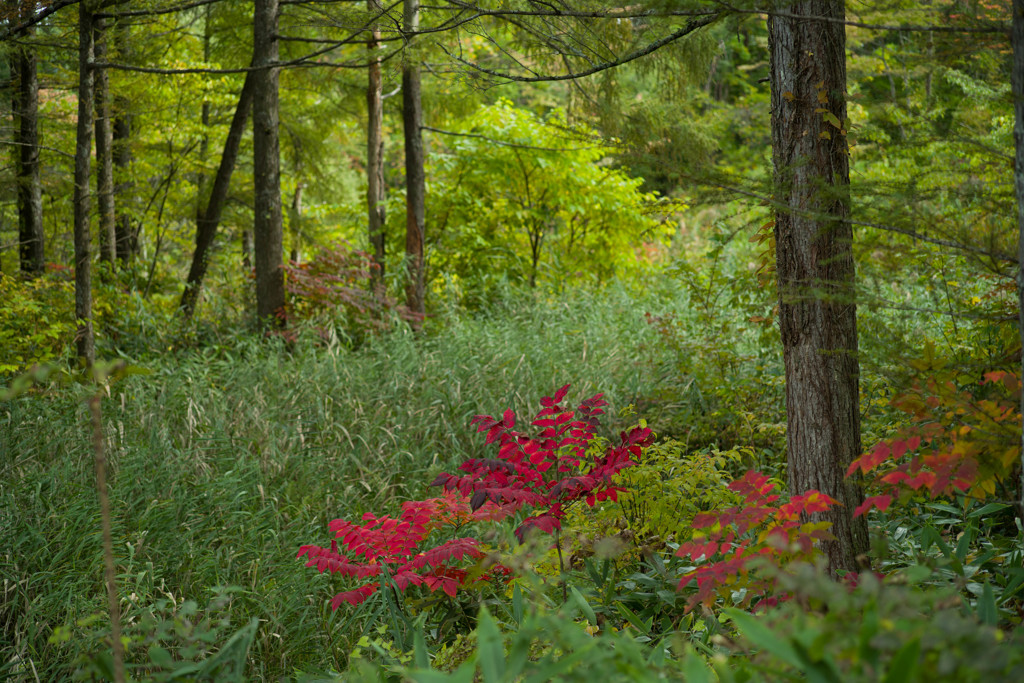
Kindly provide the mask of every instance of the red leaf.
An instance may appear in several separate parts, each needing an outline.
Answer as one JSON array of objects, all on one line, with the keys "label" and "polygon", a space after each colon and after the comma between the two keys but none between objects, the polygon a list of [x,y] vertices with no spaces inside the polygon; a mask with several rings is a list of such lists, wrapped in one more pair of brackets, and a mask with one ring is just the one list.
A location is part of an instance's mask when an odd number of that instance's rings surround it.
[{"label": "red leaf", "polygon": [[509,429],[514,428],[515,421],[515,417],[514,413],[511,409],[507,409],[504,413],[503,418],[503,422],[505,427]]},{"label": "red leaf", "polygon": [[855,509],[853,517],[858,517],[864,514],[873,507],[876,507],[883,512],[887,510],[892,501],[892,495],[880,495],[866,498],[864,502]]}]

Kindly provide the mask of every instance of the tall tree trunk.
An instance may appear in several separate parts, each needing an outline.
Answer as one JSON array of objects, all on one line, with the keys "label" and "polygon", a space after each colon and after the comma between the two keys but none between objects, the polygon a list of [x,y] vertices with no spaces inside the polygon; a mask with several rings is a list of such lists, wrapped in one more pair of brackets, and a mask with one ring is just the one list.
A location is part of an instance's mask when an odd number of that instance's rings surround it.
[{"label": "tall tree trunk", "polygon": [[283,252],[283,222],[280,186],[280,175],[278,67],[271,66],[278,61],[277,21],[279,8],[277,0],[256,0],[254,22],[254,66],[262,68],[254,72],[254,86],[253,119],[255,201],[254,206],[254,232],[257,315],[262,324],[281,326],[284,321],[281,316],[285,303],[284,279],[282,266]]},{"label": "tall tree trunk", "polygon": [[[414,315],[412,326],[418,330],[425,310],[425,269],[424,246],[425,220],[425,189],[424,156],[421,125],[422,121],[420,69],[413,56],[406,54],[402,73],[403,115],[405,151],[407,222],[406,227],[406,254],[407,264],[406,305]],[[404,0],[404,31],[411,35],[418,30],[420,0]]]},{"label": "tall tree trunk", "polygon": [[21,272],[34,276],[42,273],[45,268],[45,240],[42,221],[42,203],[39,158],[38,111],[38,80],[36,58],[32,48],[26,45],[16,49],[11,61],[16,77],[14,81],[18,168],[17,203],[19,223],[19,256]]},{"label": "tall tree trunk", "polygon": [[831,573],[858,568],[858,555],[868,549],[867,527],[864,518],[853,519],[852,512],[862,499],[861,488],[843,477],[850,462],[860,455],[859,372],[851,224],[849,220],[849,171],[846,126],[845,14],[842,0],[807,0],[786,6],[785,13],[802,17],[768,16],[771,93],[771,119],[775,191],[777,268],[780,324],[786,376],[788,474],[791,494],[817,489],[843,503],[819,518],[831,522],[835,540],[822,545]]},{"label": "tall tree trunk", "polygon": [[90,203],[89,182],[93,123],[94,83],[92,65],[94,55],[93,38],[93,18],[87,2],[79,2],[79,65],[78,112],[73,196],[75,271],[75,311],[77,322],[76,341],[78,357],[90,365],[94,362],[95,356],[91,292],[91,242],[89,218]]},{"label": "tall tree trunk", "polygon": [[[96,182],[97,186],[97,202],[99,211],[100,261],[112,265],[116,259],[116,221],[114,201],[113,162],[112,152],[113,142],[109,89],[109,72],[105,69],[99,69],[94,73],[95,131],[96,139],[95,144],[97,164]],[[95,19],[93,24],[95,57],[97,61],[106,61],[106,19]]]},{"label": "tall tree trunk", "polygon": [[183,317],[187,322],[194,315],[202,285],[207,269],[210,256],[210,249],[214,241],[221,216],[229,194],[230,182],[237,159],[241,142],[253,103],[254,82],[257,72],[248,72],[246,76],[232,120],[219,165],[205,210],[197,220],[196,231],[196,244],[180,305]]},{"label": "tall tree trunk", "polygon": [[[1020,339],[1024,347],[1024,0],[1013,0],[1012,11],[1012,28],[1013,64],[1011,77],[1015,116],[1014,138],[1015,146],[1015,188],[1017,204],[1018,238],[1018,270],[1017,277],[1018,299],[1018,322]],[[1017,502],[1019,516],[1024,521],[1024,431],[1022,431],[1022,452],[1020,496]],[[1022,351],[1021,378],[1024,382],[1024,351]],[[1024,415],[1024,392],[1021,394],[1021,410]]]},{"label": "tall tree trunk", "polygon": [[[203,129],[198,155],[200,167],[205,166],[209,151],[209,136],[211,107],[209,99],[204,99],[201,106],[201,122]],[[208,65],[211,58],[211,18],[212,5],[208,4],[205,6],[203,40],[203,57],[204,65]],[[200,170],[197,179],[195,213],[197,222],[202,219],[204,203],[208,178],[205,170]]]},{"label": "tall tree trunk", "polygon": [[[137,256],[138,242],[129,206],[131,202],[128,195],[132,188],[130,177],[130,169],[132,162],[131,142],[132,116],[128,97],[117,96],[112,128],[112,151],[115,174],[119,180],[114,189],[117,198],[115,223],[116,249],[117,256],[123,265],[129,264]],[[121,19],[115,24],[114,37],[121,61],[130,62],[129,24]]]},{"label": "tall tree trunk", "polygon": [[[383,294],[385,269],[385,188],[383,170],[384,155],[382,81],[379,48],[380,31],[375,21],[371,28],[371,38],[367,45],[369,54],[367,98],[368,115],[367,132],[367,164],[368,186],[367,196],[368,218],[368,237],[374,265],[371,275],[371,285],[376,294]],[[382,11],[379,0],[367,0],[368,10],[375,15]]]}]

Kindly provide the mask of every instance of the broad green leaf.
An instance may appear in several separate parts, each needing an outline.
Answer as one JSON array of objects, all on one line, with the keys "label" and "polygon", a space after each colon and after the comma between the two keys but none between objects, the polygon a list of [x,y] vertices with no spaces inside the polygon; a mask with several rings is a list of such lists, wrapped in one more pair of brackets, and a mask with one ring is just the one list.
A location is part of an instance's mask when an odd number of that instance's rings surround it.
[{"label": "broad green leaf", "polygon": [[484,683],[503,683],[505,679],[506,664],[503,645],[503,641],[499,628],[491,616],[485,605],[479,611],[477,637],[478,648],[477,657]]},{"label": "broad green leaf", "polygon": [[882,683],[908,683],[915,679],[920,653],[920,642],[918,638],[914,638],[900,649],[893,659]]}]

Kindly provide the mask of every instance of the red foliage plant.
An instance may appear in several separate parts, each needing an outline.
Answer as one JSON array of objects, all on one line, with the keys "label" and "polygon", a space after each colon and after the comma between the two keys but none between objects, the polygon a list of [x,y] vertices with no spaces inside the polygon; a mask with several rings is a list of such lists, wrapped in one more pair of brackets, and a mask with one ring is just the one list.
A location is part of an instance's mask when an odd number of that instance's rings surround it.
[{"label": "red foliage plant", "polygon": [[582,499],[591,506],[600,501],[615,500],[620,489],[612,479],[623,469],[636,463],[643,448],[653,441],[650,428],[638,426],[620,434],[619,445],[607,445],[603,451],[593,448],[600,415],[607,404],[600,394],[582,401],[575,410],[561,405],[570,385],[565,385],[551,397],[544,397],[541,402],[543,407],[530,424],[540,430],[532,436],[516,430],[514,413],[507,409],[501,419],[480,415],[472,419],[479,432],[487,432],[486,443],[498,443],[498,457],[493,459],[470,459],[458,468],[467,474],[460,476],[442,473],[432,484],[470,497],[471,508],[476,509],[488,502],[513,511],[527,506],[541,510],[526,518],[514,531],[520,541],[531,528],[550,533],[560,528],[567,506]]},{"label": "red foliage plant", "polygon": [[[443,527],[457,529],[470,521],[501,519],[506,513],[495,506],[485,506],[471,511],[465,497],[446,492],[442,497],[403,503],[399,518],[377,517],[370,513],[363,514],[362,525],[336,518],[328,526],[337,535],[329,548],[307,545],[300,547],[298,557],[308,556],[307,567],[315,566],[319,571],[362,579],[384,576],[400,591],[414,585],[424,585],[432,592],[440,590],[455,597],[457,589],[467,577],[467,571],[453,564],[466,557],[479,560],[484,554],[477,539],[465,537],[453,538],[421,553],[421,545],[434,530]],[[343,603],[360,604],[380,588],[382,582],[375,580],[335,595],[331,605],[335,610]],[[339,540],[347,553],[343,554],[339,546]]]},{"label": "red foliage plant", "polygon": [[[501,520],[525,508],[540,509],[520,523],[514,533],[521,540],[531,528],[550,533],[559,528],[567,506],[582,499],[590,506],[607,499],[615,500],[619,489],[612,478],[624,468],[633,464],[652,439],[651,429],[638,426],[620,435],[620,443],[599,450],[595,437],[605,402],[600,394],[582,402],[575,410],[560,405],[568,390],[568,384],[542,400],[542,409],[531,423],[540,431],[532,437],[515,430],[516,415],[508,409],[499,420],[490,416],[476,416],[472,421],[490,444],[498,443],[498,458],[470,460],[461,465],[464,476],[441,474],[432,484],[446,489],[441,497],[404,503],[398,519],[365,514],[361,525],[338,519],[328,525],[337,537],[328,548],[304,544],[297,557],[308,557],[306,566],[350,577],[374,580],[335,595],[331,604],[336,610],[342,603],[359,604],[381,589],[381,575],[398,591],[419,584],[454,597],[471,573],[457,564],[465,558],[480,560],[485,556],[479,540],[469,537],[457,537],[425,550],[429,535],[443,526],[458,529],[470,522]],[[491,576],[508,571],[498,564],[488,568]]]},{"label": "red foliage plant", "polygon": [[847,476],[860,472],[873,475],[875,487],[882,493],[867,498],[854,512],[855,516],[864,514],[873,507],[886,511],[894,500],[904,493],[926,494],[933,499],[963,493],[977,497],[992,494],[996,486],[1018,463],[1020,451],[1019,377],[1008,372],[989,372],[978,385],[961,389],[951,378],[931,377],[923,384],[893,399],[894,406],[911,416],[913,424],[894,438],[882,441],[850,465]]},{"label": "red foliage plant", "polygon": [[828,530],[830,523],[802,521],[802,517],[827,510],[838,502],[815,489],[792,497],[786,503],[778,504],[780,499],[768,477],[755,471],[748,471],[742,478],[731,483],[729,488],[744,498],[742,504],[720,511],[698,514],[693,521],[694,538],[680,545],[676,556],[690,559],[699,565],[681,578],[679,585],[680,591],[695,579],[699,590],[690,598],[688,608],[701,604],[710,605],[720,592],[746,589],[743,604],[751,604],[755,599],[776,603],[778,596],[769,596],[775,584],[773,577],[750,572],[755,559],[780,567],[791,562],[812,560],[816,553],[815,543],[833,538]]}]

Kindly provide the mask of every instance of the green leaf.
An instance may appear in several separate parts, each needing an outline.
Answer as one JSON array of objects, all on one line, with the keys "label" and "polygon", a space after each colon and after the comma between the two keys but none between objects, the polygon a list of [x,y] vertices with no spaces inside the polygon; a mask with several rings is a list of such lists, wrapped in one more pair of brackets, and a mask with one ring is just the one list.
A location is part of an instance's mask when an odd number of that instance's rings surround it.
[{"label": "green leaf", "polygon": [[1009,508],[1009,504],[995,502],[991,502],[969,513],[968,517],[974,519]]},{"label": "green leaf", "polygon": [[173,668],[175,663],[169,651],[158,645],[154,645],[149,648],[148,652],[150,661],[155,665],[164,669],[169,669]]},{"label": "green leaf", "polygon": [[414,650],[414,664],[420,668],[429,668],[429,658],[423,630],[422,626],[417,626],[413,634]]},{"label": "green leaf", "polygon": [[470,661],[465,663],[450,673],[428,669],[406,672],[409,679],[415,683],[472,683],[475,675],[475,666],[474,662]]},{"label": "green leaf", "polygon": [[631,610],[621,602],[615,602],[616,608],[619,612],[632,626],[645,635],[650,635],[650,629],[653,622],[652,619],[648,619],[646,622],[640,618],[641,617]]},{"label": "green leaf", "polygon": [[496,623],[491,616],[485,605],[480,610],[478,621],[477,634],[478,648],[477,657],[484,683],[504,683],[506,665],[501,634]]},{"label": "green leaf", "polygon": [[756,618],[746,612],[733,608],[724,608],[723,613],[735,623],[743,635],[755,645],[793,667],[798,671],[803,672],[812,683],[840,683],[839,674],[829,661],[812,661],[807,655],[796,648],[793,643],[779,637]]},{"label": "green leaf", "polygon": [[683,677],[686,683],[713,683],[714,679],[711,671],[703,658],[698,655],[688,647],[682,662],[682,667]]},{"label": "green leaf", "polygon": [[893,659],[882,683],[906,683],[912,680],[916,674],[920,653],[920,640],[916,637],[902,647]]},{"label": "green leaf", "polygon": [[523,594],[518,582],[514,585],[512,598],[513,618],[516,624],[518,625],[522,624],[524,613]]},{"label": "green leaf", "polygon": [[597,620],[596,615],[593,609],[589,604],[584,596],[580,593],[576,587],[571,587],[571,594],[573,599],[584,615],[592,625],[597,626]]},{"label": "green leaf", "polygon": [[999,615],[991,583],[987,582],[984,585],[983,591],[977,602],[977,613],[979,620],[988,625],[992,626],[996,626],[999,619]]}]

